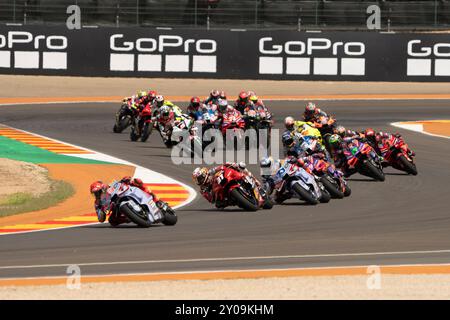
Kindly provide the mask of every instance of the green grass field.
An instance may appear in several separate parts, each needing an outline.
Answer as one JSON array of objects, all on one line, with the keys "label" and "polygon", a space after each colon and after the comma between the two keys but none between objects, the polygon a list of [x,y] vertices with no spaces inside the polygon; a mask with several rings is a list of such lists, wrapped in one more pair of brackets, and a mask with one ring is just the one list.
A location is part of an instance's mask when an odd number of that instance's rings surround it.
[{"label": "green grass field", "polygon": [[49,191],[37,197],[27,193],[18,193],[7,196],[0,199],[0,217],[29,212],[45,209],[53,206],[63,201],[73,195],[75,191],[71,184],[61,181],[53,181]]}]

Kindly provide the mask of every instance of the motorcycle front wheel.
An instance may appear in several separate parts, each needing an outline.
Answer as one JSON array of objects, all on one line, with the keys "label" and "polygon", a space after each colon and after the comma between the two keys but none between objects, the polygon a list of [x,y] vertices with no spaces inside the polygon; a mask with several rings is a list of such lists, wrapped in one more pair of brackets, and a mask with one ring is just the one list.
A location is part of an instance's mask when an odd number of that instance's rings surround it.
[{"label": "motorcycle front wheel", "polygon": [[248,211],[257,211],[258,209],[258,205],[256,199],[251,199],[246,195],[244,193],[240,188],[236,188],[231,191],[230,195],[240,208],[241,208]]},{"label": "motorcycle front wheel", "polygon": [[303,200],[312,205],[314,205],[318,204],[318,200],[308,191],[303,188],[300,184],[296,183],[295,183],[292,188],[295,193],[299,196],[301,200]]}]

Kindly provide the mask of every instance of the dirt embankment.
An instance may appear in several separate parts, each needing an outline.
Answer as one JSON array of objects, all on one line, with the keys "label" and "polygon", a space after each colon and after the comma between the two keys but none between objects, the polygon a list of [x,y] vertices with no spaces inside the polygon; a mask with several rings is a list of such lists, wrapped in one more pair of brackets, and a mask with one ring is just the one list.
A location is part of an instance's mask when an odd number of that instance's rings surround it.
[{"label": "dirt embankment", "polygon": [[18,193],[25,193],[36,197],[50,191],[51,181],[48,177],[48,170],[45,168],[35,164],[19,161],[2,158],[0,158],[0,177],[2,177],[2,182],[0,185],[0,204],[7,196]]}]

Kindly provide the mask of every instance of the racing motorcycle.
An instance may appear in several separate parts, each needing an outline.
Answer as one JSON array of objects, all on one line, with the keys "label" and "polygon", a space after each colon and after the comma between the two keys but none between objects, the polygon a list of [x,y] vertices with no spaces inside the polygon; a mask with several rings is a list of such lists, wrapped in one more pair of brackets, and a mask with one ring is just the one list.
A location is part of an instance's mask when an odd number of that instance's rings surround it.
[{"label": "racing motorcycle", "polygon": [[288,161],[284,161],[284,162],[277,171],[274,176],[275,189],[279,198],[284,200],[296,196],[300,199],[306,201],[308,204],[315,205],[321,202],[325,203],[329,201],[331,197],[322,184],[315,176],[309,173],[303,168],[296,163],[292,163]]},{"label": "racing motorcycle", "polygon": [[408,145],[400,137],[392,136],[391,139],[382,141],[383,143],[383,149],[386,149],[386,152],[383,152],[384,156],[385,164],[382,165],[389,165],[398,170],[403,171],[409,174],[416,175],[418,172],[415,164],[413,158],[413,153],[409,151]]},{"label": "racing motorcycle", "polygon": [[156,204],[153,198],[153,196],[136,187],[116,181],[111,184],[111,185],[102,199],[102,205],[106,207],[105,211],[118,216],[123,215],[128,218],[128,220],[142,227],[149,227],[154,224],[162,222],[165,225],[175,225],[178,219],[173,209],[166,203],[161,201],[160,205]]},{"label": "racing motorcycle", "polygon": [[[319,140],[315,137],[309,136],[302,136],[300,146],[297,150],[296,157],[301,157],[304,161],[310,171],[314,174],[319,177],[321,182],[333,198],[342,198],[350,195],[351,191],[343,176],[342,171],[336,168],[330,161],[330,157],[326,149],[321,145]],[[306,158],[301,156],[306,155]]]},{"label": "racing motorcycle", "polygon": [[147,141],[152,132],[154,125],[152,118],[152,107],[150,103],[149,103],[140,111],[138,116],[133,121],[132,130],[131,128],[130,137],[131,141],[136,141],[140,138],[142,142]]},{"label": "racing motorcycle", "polygon": [[[196,120],[196,125],[202,128],[202,132],[203,134],[210,129],[218,129],[220,125],[220,121],[219,116],[216,105],[212,105],[204,109],[203,112]],[[203,148],[203,149],[212,142],[215,138],[214,136],[209,140],[202,140]]]},{"label": "racing motorcycle", "polygon": [[232,137],[236,137],[238,143],[235,145],[233,140],[232,142],[237,149],[240,140],[241,142],[244,137],[245,122],[241,115],[237,115],[232,113],[224,112],[223,117],[221,128],[222,133],[226,145],[229,142],[226,135],[230,135]]},{"label": "racing motorcycle", "polygon": [[224,170],[217,172],[213,178],[212,191],[215,197],[216,201],[220,201],[228,206],[237,206],[248,211],[255,211],[261,208],[266,209],[270,209],[273,205],[265,191],[259,188],[256,183],[255,178],[245,175],[232,167],[225,167]]},{"label": "racing motorcycle", "polygon": [[379,181],[384,181],[385,177],[380,159],[377,155],[373,148],[367,143],[356,139],[353,139],[347,146],[344,150],[344,154],[346,158],[347,164],[347,168],[349,175],[357,172],[361,174],[372,178]]},{"label": "racing motorcycle", "polygon": [[203,150],[203,145],[202,140],[198,133],[198,128],[195,124],[193,119],[187,116],[183,116],[181,120],[179,121],[173,126],[171,134],[169,138],[170,140],[171,146],[175,146],[185,139],[186,139],[186,143],[184,144],[185,150],[183,150],[192,157],[197,153],[201,158]]},{"label": "racing motorcycle", "polygon": [[122,132],[132,124],[136,115],[136,108],[134,105],[130,104],[126,101],[124,101],[119,110],[116,112],[115,117],[115,123],[113,128],[113,132],[116,133],[120,133]]},{"label": "racing motorcycle", "polygon": [[[247,130],[252,129],[256,131],[257,141],[257,145],[261,144],[260,143],[260,138],[259,136],[260,130],[267,130],[267,148],[270,144],[270,138],[272,125],[271,114],[262,109],[251,109],[246,111],[244,116],[245,124],[245,129]],[[250,142],[246,141],[246,147],[248,148]]]},{"label": "racing motorcycle", "polygon": [[319,130],[323,140],[323,142],[328,151],[329,149],[330,151],[329,141],[328,143],[329,138],[333,133],[334,135],[334,130],[336,126],[336,120],[331,116],[328,117],[324,116],[320,116],[318,120],[313,123],[315,128]]},{"label": "racing motorcycle", "polygon": [[343,176],[343,173],[332,164],[328,162],[317,156],[312,155],[305,158],[304,159],[306,165],[312,173],[320,178],[320,181],[331,196],[331,197],[340,199],[348,196],[351,194],[351,190]]}]

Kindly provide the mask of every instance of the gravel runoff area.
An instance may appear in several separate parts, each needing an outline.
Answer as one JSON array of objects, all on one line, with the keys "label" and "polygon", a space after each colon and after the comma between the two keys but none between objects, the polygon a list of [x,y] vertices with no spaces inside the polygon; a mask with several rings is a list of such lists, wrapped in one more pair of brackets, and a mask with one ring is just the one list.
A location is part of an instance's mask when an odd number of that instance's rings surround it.
[{"label": "gravel runoff area", "polygon": [[346,94],[445,94],[450,93],[450,83],[438,83],[352,82],[300,81],[243,80],[197,79],[172,79],[150,78],[98,78],[76,77],[46,76],[28,76],[0,75],[0,98],[23,97],[77,97],[100,96],[128,96],[141,89],[154,89],[164,95],[189,96],[195,95],[204,96],[208,94],[211,89],[216,88],[227,91],[228,95],[235,97],[242,90],[252,89],[259,95],[277,95],[281,96],[298,95],[323,95]]},{"label": "gravel runoff area", "polygon": [[3,198],[16,193],[26,193],[35,196],[39,196],[49,191],[50,189],[51,182],[48,176],[48,170],[35,164],[2,158],[0,158],[0,177],[2,178],[2,182],[0,185],[0,204],[2,198]]},{"label": "gravel runoff area", "polygon": [[[111,299],[155,299],[159,300],[172,299],[187,299],[204,300],[215,299],[220,300],[243,299],[290,299],[294,300],[325,299],[450,299],[450,275],[382,275],[379,284],[370,280],[368,276],[361,276],[326,276],[282,278],[274,278],[235,280],[210,280],[206,281],[198,280],[162,281],[144,282],[90,283],[85,284],[81,283],[79,289],[73,288],[69,289],[66,285],[50,286],[8,287],[0,287],[0,300],[13,299]],[[368,282],[373,284],[369,290]]]}]

